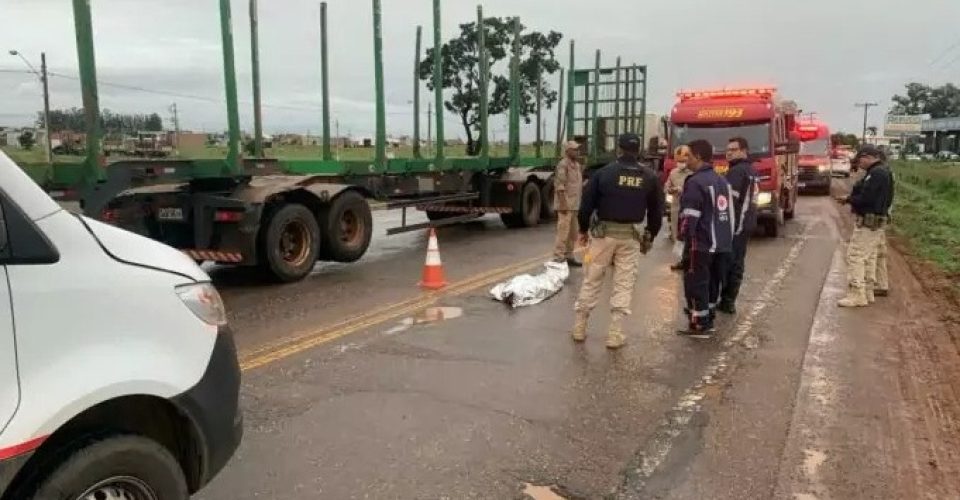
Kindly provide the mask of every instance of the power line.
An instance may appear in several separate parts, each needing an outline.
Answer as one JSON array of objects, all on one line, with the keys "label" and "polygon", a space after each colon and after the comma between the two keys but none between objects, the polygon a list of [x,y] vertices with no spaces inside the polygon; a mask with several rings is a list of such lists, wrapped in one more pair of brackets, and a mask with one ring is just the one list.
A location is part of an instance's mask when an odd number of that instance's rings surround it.
[{"label": "power line", "polygon": [[960,39],[959,39],[951,45],[941,53],[932,61],[930,63],[930,67],[936,64],[945,57],[956,48],[960,47]]}]

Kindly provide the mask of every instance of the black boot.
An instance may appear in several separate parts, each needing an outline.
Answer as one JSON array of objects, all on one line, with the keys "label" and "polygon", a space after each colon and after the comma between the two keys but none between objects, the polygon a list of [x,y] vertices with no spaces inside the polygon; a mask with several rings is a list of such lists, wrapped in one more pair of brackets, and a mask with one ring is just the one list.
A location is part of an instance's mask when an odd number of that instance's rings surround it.
[{"label": "black boot", "polygon": [[583,267],[583,264],[572,257],[571,257],[566,260],[566,261],[569,267],[574,268],[579,268]]},{"label": "black boot", "polygon": [[736,306],[734,301],[722,300],[716,309],[720,312],[730,315],[735,315],[737,312]]}]

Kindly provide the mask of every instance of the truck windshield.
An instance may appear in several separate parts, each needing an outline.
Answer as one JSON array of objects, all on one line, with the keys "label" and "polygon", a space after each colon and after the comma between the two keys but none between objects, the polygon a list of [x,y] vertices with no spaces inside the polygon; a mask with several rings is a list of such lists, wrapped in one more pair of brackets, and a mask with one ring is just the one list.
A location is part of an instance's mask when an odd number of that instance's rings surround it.
[{"label": "truck windshield", "polygon": [[819,139],[801,143],[800,155],[817,156],[828,156],[830,153],[830,145],[827,139]]},{"label": "truck windshield", "polygon": [[751,156],[768,156],[771,152],[771,126],[768,122],[760,124],[753,124],[722,126],[675,124],[673,128],[673,143],[674,147],[687,144],[696,140],[706,140],[713,145],[715,154],[722,155],[726,148],[728,142],[731,138],[742,137],[749,142]]}]

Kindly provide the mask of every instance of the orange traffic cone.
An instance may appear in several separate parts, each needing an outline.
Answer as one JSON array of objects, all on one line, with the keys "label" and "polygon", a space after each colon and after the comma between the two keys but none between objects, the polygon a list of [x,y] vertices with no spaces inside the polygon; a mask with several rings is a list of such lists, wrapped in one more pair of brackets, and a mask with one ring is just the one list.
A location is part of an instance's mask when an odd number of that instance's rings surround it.
[{"label": "orange traffic cone", "polygon": [[427,253],[423,273],[423,278],[419,285],[423,288],[433,290],[443,288],[447,283],[445,279],[435,229],[431,228],[430,230]]}]

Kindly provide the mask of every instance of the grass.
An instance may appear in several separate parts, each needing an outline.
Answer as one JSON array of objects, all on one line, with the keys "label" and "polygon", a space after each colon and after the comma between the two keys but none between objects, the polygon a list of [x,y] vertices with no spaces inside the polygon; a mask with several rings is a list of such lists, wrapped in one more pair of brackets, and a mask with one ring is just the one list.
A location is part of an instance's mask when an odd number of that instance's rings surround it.
[{"label": "grass", "polygon": [[920,257],[933,263],[945,272],[949,278],[960,278],[960,165],[947,163],[894,162],[892,166],[897,178],[896,200],[893,212],[893,226],[897,233],[907,238],[913,251]]}]

